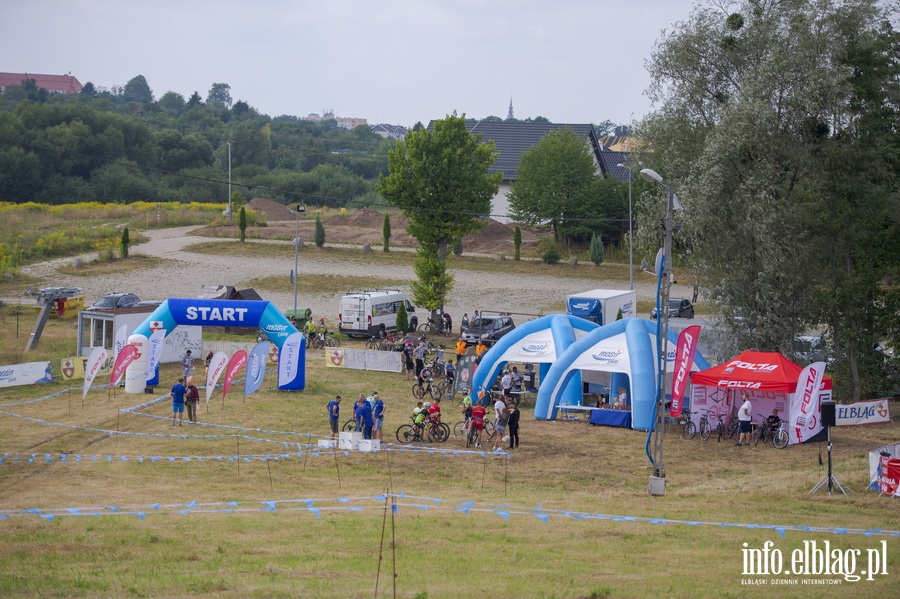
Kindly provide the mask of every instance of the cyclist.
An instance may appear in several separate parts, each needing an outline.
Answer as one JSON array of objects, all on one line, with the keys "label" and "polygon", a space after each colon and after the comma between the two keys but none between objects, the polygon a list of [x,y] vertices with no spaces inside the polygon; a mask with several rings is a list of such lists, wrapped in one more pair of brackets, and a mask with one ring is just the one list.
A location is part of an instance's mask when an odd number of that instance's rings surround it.
[{"label": "cyclist", "polygon": [[445,364],[444,371],[445,376],[449,388],[452,388],[455,381],[456,374],[456,370],[453,364],[453,360],[447,360],[447,363]]},{"label": "cyclist", "polygon": [[484,421],[486,414],[486,410],[484,406],[479,403],[470,407],[471,421],[470,426],[476,430],[475,445],[476,449],[481,447],[481,443],[480,443],[482,431],[484,430]]},{"label": "cyclist", "polygon": [[782,420],[778,414],[778,409],[773,409],[772,414],[765,419],[765,425],[768,430],[767,432],[774,435],[775,431],[781,426]]}]

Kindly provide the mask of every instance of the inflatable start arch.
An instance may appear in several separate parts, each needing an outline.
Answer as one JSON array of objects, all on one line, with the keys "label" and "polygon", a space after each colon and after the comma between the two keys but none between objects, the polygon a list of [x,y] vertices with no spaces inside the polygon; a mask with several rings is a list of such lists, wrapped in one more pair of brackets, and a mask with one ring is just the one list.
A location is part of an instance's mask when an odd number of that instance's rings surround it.
[{"label": "inflatable start arch", "polygon": [[[305,386],[305,339],[300,335],[299,347],[284,347],[290,336],[300,331],[269,301],[230,300],[191,298],[171,298],[166,300],[142,323],[136,329],[127,342],[146,349],[151,332],[162,329],[168,336],[178,325],[260,328],[279,349],[279,360],[290,358],[292,362],[296,360],[296,368],[291,369],[287,380],[279,380],[278,388],[282,390],[302,390]],[[141,351],[141,357],[130,365],[126,372],[126,393],[142,393],[145,385],[140,373],[146,371],[149,351]],[[289,350],[290,356],[282,355],[281,349]]]}]

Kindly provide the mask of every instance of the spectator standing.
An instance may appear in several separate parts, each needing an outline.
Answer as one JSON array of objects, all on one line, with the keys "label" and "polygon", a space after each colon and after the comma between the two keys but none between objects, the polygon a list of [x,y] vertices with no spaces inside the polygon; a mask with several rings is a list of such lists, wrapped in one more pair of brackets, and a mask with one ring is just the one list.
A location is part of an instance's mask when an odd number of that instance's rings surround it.
[{"label": "spectator standing", "polygon": [[193,383],[190,383],[187,387],[187,393],[185,401],[188,414],[189,422],[193,423],[197,423],[197,410],[200,398],[199,395],[199,391]]},{"label": "spectator standing", "polygon": [[455,383],[456,374],[456,370],[453,364],[453,360],[448,360],[444,368],[445,376],[448,385],[451,390]]},{"label": "spectator standing", "polygon": [[505,370],[501,379],[501,386],[504,399],[507,403],[510,402],[512,386],[512,377],[509,370]]},{"label": "spectator standing", "polygon": [[515,404],[511,404],[508,408],[509,415],[508,426],[509,445],[509,449],[519,448],[519,437],[518,433],[519,429],[519,422],[520,412]]},{"label": "spectator standing", "polygon": [[461,320],[461,325],[460,334],[462,334],[465,328],[468,327],[469,323],[469,318],[467,313],[464,313],[464,314]]},{"label": "spectator standing", "polygon": [[357,405],[357,414],[362,426],[361,430],[363,433],[363,439],[372,440],[372,433],[374,422],[372,408],[370,404],[363,398]]},{"label": "spectator standing", "polygon": [[402,350],[402,355],[406,373],[406,381],[410,380],[410,378],[415,369],[413,354],[413,347],[409,344],[404,344]]},{"label": "spectator standing", "polygon": [[514,365],[510,374],[512,381],[512,390],[516,392],[522,392],[522,387],[523,377],[522,375]]},{"label": "spectator standing", "polygon": [[331,433],[331,438],[334,439],[338,433],[339,419],[341,396],[337,394],[334,399],[327,404],[327,406],[329,417],[329,422]]},{"label": "spectator standing", "polygon": [[484,428],[484,424],[486,413],[486,408],[479,403],[471,406],[471,418],[472,418],[470,426],[474,427],[477,430],[475,444],[476,449],[481,447],[481,435]]},{"label": "spectator standing", "polygon": [[183,426],[183,418],[185,403],[185,397],[187,393],[187,389],[184,385],[184,378],[179,378],[177,383],[172,387],[170,394],[172,398],[173,406],[173,413],[172,426],[175,426],[176,417],[179,417],[179,426]]},{"label": "spectator standing", "polygon": [[356,402],[354,406],[354,410],[353,414],[356,427],[355,430],[358,432],[362,432],[363,428],[362,416],[360,410],[361,404],[367,404],[365,395],[362,393],[360,393]]},{"label": "spectator standing", "polygon": [[467,344],[462,337],[456,342],[456,347],[457,363],[460,357],[466,354]]},{"label": "spectator standing", "polygon": [[373,407],[373,417],[374,421],[373,432],[373,439],[382,440],[383,432],[383,425],[385,409],[385,406],[384,402],[376,390],[373,396],[375,401]]},{"label": "spectator standing", "polygon": [[738,441],[735,445],[740,446],[744,444],[749,445],[750,441],[751,424],[752,414],[751,415],[752,405],[749,398],[749,395],[745,393],[742,397],[743,399],[743,403],[739,409],[738,414],[739,426],[740,433]]},{"label": "spectator standing", "polygon": [[193,372],[194,368],[193,363],[194,359],[191,350],[187,350],[181,359],[182,374],[185,381],[189,383],[193,382]]},{"label": "spectator standing", "polygon": [[443,326],[444,334],[448,336],[452,334],[452,317],[447,312],[443,312],[442,316],[443,322]]},{"label": "spectator standing", "polygon": [[425,357],[426,353],[426,347],[423,339],[414,350],[415,362],[415,369],[417,378],[421,379],[421,373],[424,366]]},{"label": "spectator standing", "polygon": [[494,437],[493,439],[494,443],[493,447],[495,451],[499,451],[504,442],[510,440],[508,437],[504,439],[509,419],[509,411],[502,399],[498,399],[495,403],[495,411],[497,414],[495,425]]}]

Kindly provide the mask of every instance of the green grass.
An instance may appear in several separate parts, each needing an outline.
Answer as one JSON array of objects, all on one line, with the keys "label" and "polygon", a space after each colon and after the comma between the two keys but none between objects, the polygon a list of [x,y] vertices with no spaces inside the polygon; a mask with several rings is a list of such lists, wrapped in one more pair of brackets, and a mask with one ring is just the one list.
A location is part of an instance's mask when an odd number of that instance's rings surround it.
[{"label": "green grass", "polygon": [[[275,454],[296,450],[264,439],[284,440],[268,430],[305,432],[313,442],[326,432],[324,402],[337,393],[348,399],[377,388],[388,403],[386,438],[405,420],[413,405],[409,382],[397,374],[326,368],[324,352],[309,352],[305,392],[277,393],[269,377],[261,393],[245,399],[234,389],[222,406],[220,391],[199,415],[203,422],[252,428],[240,436],[218,429],[170,428],[168,401],[145,411],[162,419],[117,412],[152,397],[91,390],[82,408],[79,384],[0,388],[0,403],[62,392],[55,398],[0,410],[78,426],[152,434],[142,438],[50,427],[0,415],[2,451],[39,453],[35,464],[4,462],[0,467],[0,510],[119,506],[143,510],[147,515],[61,516],[49,521],[34,515],[0,520],[0,596],[91,597],[96,596],[373,597],[380,555],[379,596],[392,596],[391,574],[397,569],[397,597],[444,597],[506,595],[529,597],[751,597],[761,591],[740,586],[742,542],[758,548],[767,539],[787,553],[809,538],[846,548],[873,548],[880,538],[789,532],[784,540],[771,530],[572,519],[556,514],[545,524],[532,515],[511,514],[507,521],[495,512],[522,506],[598,514],[689,520],[899,529],[900,515],[887,499],[865,490],[868,450],[897,437],[894,425],[834,430],[835,475],[856,492],[850,497],[806,494],[824,473],[817,460],[819,446],[804,446],[782,450],[682,440],[672,433],[666,439],[667,495],[650,498],[643,432],[591,427],[583,422],[541,422],[523,413],[521,449],[507,458],[416,453],[328,454],[274,461],[137,462],[136,456],[193,456]],[[378,501],[327,502],[321,505],[362,507],[362,511],[324,510],[317,517],[305,509],[260,511],[261,501],[375,496],[390,489],[407,494],[392,521]],[[896,583],[898,539],[888,540],[890,576],[881,581],[841,585],[842,597],[890,596]],[[184,505],[238,500],[242,512],[179,515],[172,509],[153,510],[152,503]],[[461,500],[490,506],[487,512],[458,513]],[[785,596],[820,596],[822,588],[794,587]],[[68,464],[42,462],[45,453],[69,453]],[[178,370],[167,364],[162,380],[173,381]],[[94,454],[102,460],[75,462],[73,456]],[[452,405],[444,405],[447,423],[456,422]],[[462,442],[454,437],[444,447],[462,450]],[[439,498],[440,505],[408,496]],[[407,504],[430,504],[428,511]]]}]

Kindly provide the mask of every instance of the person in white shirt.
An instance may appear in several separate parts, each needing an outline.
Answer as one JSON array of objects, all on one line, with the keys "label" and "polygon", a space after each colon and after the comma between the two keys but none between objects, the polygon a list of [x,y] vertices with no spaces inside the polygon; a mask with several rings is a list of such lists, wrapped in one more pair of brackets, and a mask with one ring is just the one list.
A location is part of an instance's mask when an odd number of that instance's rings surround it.
[{"label": "person in white shirt", "polygon": [[749,397],[746,393],[743,396],[743,403],[738,411],[739,429],[740,433],[739,438],[735,445],[740,446],[745,444],[749,446],[750,442],[751,423],[752,415],[752,406]]},{"label": "person in white shirt", "polygon": [[511,392],[512,384],[512,377],[507,369],[501,379],[501,385],[503,396],[506,401],[509,401]]}]

